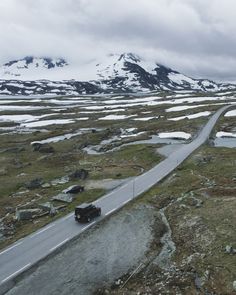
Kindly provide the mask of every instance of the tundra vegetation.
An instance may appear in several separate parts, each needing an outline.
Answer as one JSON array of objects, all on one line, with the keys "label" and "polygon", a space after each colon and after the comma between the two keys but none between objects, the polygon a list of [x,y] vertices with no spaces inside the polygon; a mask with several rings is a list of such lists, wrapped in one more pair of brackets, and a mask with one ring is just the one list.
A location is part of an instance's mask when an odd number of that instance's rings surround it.
[{"label": "tundra vegetation", "polygon": [[[73,210],[75,205],[95,200],[112,188],[149,169],[161,161],[164,157],[159,148],[167,144],[163,141],[139,143],[163,132],[185,132],[194,138],[206,123],[211,115],[224,104],[235,102],[234,94],[216,94],[215,98],[198,94],[180,95],[161,93],[152,96],[138,97],[88,98],[90,97],[70,98],[60,97],[35,100],[16,100],[10,99],[4,104],[0,114],[0,249]],[[155,262],[163,248],[163,242],[160,235],[153,235],[153,240],[146,254],[149,262],[130,278],[124,286],[115,283],[108,291],[115,294],[132,294],[129,292],[158,292],[165,295],[164,290],[169,290],[170,294],[194,294],[196,289],[218,294],[230,294],[235,276],[235,255],[236,241],[233,235],[235,203],[235,148],[217,148],[213,146],[216,133],[220,131],[236,133],[235,117],[222,117],[215,127],[208,144],[201,148],[164,181],[146,193],[124,210],[129,210],[130,206],[140,206],[144,203],[150,205],[158,214],[158,220],[162,225],[163,230],[162,234],[167,236],[174,247],[170,251],[169,262],[160,267]],[[72,185],[84,186],[85,190],[74,196],[69,203],[52,199]],[[27,209],[36,209],[37,214],[26,220],[18,220],[16,212]],[[126,273],[119,281],[125,282],[130,274]],[[41,205],[50,203],[49,210],[43,210]],[[185,144],[186,140],[177,138],[177,144]],[[153,224],[153,232],[159,226],[157,222]],[[187,116],[196,116],[190,119],[181,117]],[[211,113],[203,116],[206,111]]]}]

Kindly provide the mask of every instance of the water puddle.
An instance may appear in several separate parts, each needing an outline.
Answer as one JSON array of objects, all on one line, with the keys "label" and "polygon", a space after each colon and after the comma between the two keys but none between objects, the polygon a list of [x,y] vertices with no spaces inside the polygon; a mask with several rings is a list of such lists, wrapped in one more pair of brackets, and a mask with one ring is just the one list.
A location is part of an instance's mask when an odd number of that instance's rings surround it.
[{"label": "water puddle", "polygon": [[216,138],[214,141],[214,146],[217,147],[223,147],[232,148],[236,148],[236,138],[228,138],[225,137],[221,138]]},{"label": "water puddle", "polygon": [[[150,139],[142,140],[138,140],[131,142],[122,144],[117,147],[104,151],[104,146],[108,144],[117,142],[121,140],[121,138],[117,136],[115,136],[110,139],[102,141],[99,145],[86,147],[82,149],[90,155],[99,155],[104,154],[109,152],[113,152],[118,150],[125,146],[141,144],[164,144],[168,146],[160,148],[160,153],[166,156],[167,156],[182,146],[182,144],[186,142],[185,140],[181,139],[160,138],[159,136],[155,135],[153,135]],[[159,148],[158,151],[159,153]]]}]

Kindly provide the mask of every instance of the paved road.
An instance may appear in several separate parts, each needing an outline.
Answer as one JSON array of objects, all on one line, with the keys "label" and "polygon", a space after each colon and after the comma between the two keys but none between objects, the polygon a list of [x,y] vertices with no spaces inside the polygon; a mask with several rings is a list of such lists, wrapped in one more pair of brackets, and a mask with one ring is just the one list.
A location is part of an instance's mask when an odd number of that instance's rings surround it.
[{"label": "paved road", "polygon": [[185,160],[189,155],[206,141],[219,116],[230,106],[223,107],[214,114],[200,133],[197,138],[190,143],[185,145],[180,149],[173,153],[166,159],[147,172],[135,178],[135,180],[130,181],[117,189],[99,199],[95,203],[102,208],[102,216],[90,224],[82,225],[74,221],[73,213],[70,214],[58,220],[17,242],[4,250],[0,254],[0,295],[1,293],[1,289],[9,281],[41,259],[74,237],[81,233],[106,216],[117,210],[136,197],[160,181]]}]

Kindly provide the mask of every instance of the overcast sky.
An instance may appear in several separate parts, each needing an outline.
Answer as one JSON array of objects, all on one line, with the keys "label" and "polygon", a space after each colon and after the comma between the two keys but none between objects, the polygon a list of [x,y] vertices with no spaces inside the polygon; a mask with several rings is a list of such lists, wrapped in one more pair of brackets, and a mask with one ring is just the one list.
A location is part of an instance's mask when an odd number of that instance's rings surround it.
[{"label": "overcast sky", "polygon": [[110,53],[132,52],[153,60],[195,77],[207,77],[219,80],[236,80],[236,0],[230,0],[0,0],[0,62],[4,63],[14,58],[21,58],[27,55],[63,57],[72,62],[81,62]]}]

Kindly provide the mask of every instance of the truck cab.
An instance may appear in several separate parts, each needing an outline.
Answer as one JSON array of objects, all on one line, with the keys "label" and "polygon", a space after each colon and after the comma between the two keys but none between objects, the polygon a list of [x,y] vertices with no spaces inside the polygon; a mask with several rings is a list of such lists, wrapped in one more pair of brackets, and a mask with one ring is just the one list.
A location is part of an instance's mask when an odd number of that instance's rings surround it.
[{"label": "truck cab", "polygon": [[75,208],[75,219],[77,222],[86,223],[90,222],[92,219],[101,215],[101,208],[94,205],[90,203],[85,203],[80,205],[76,207]]}]

